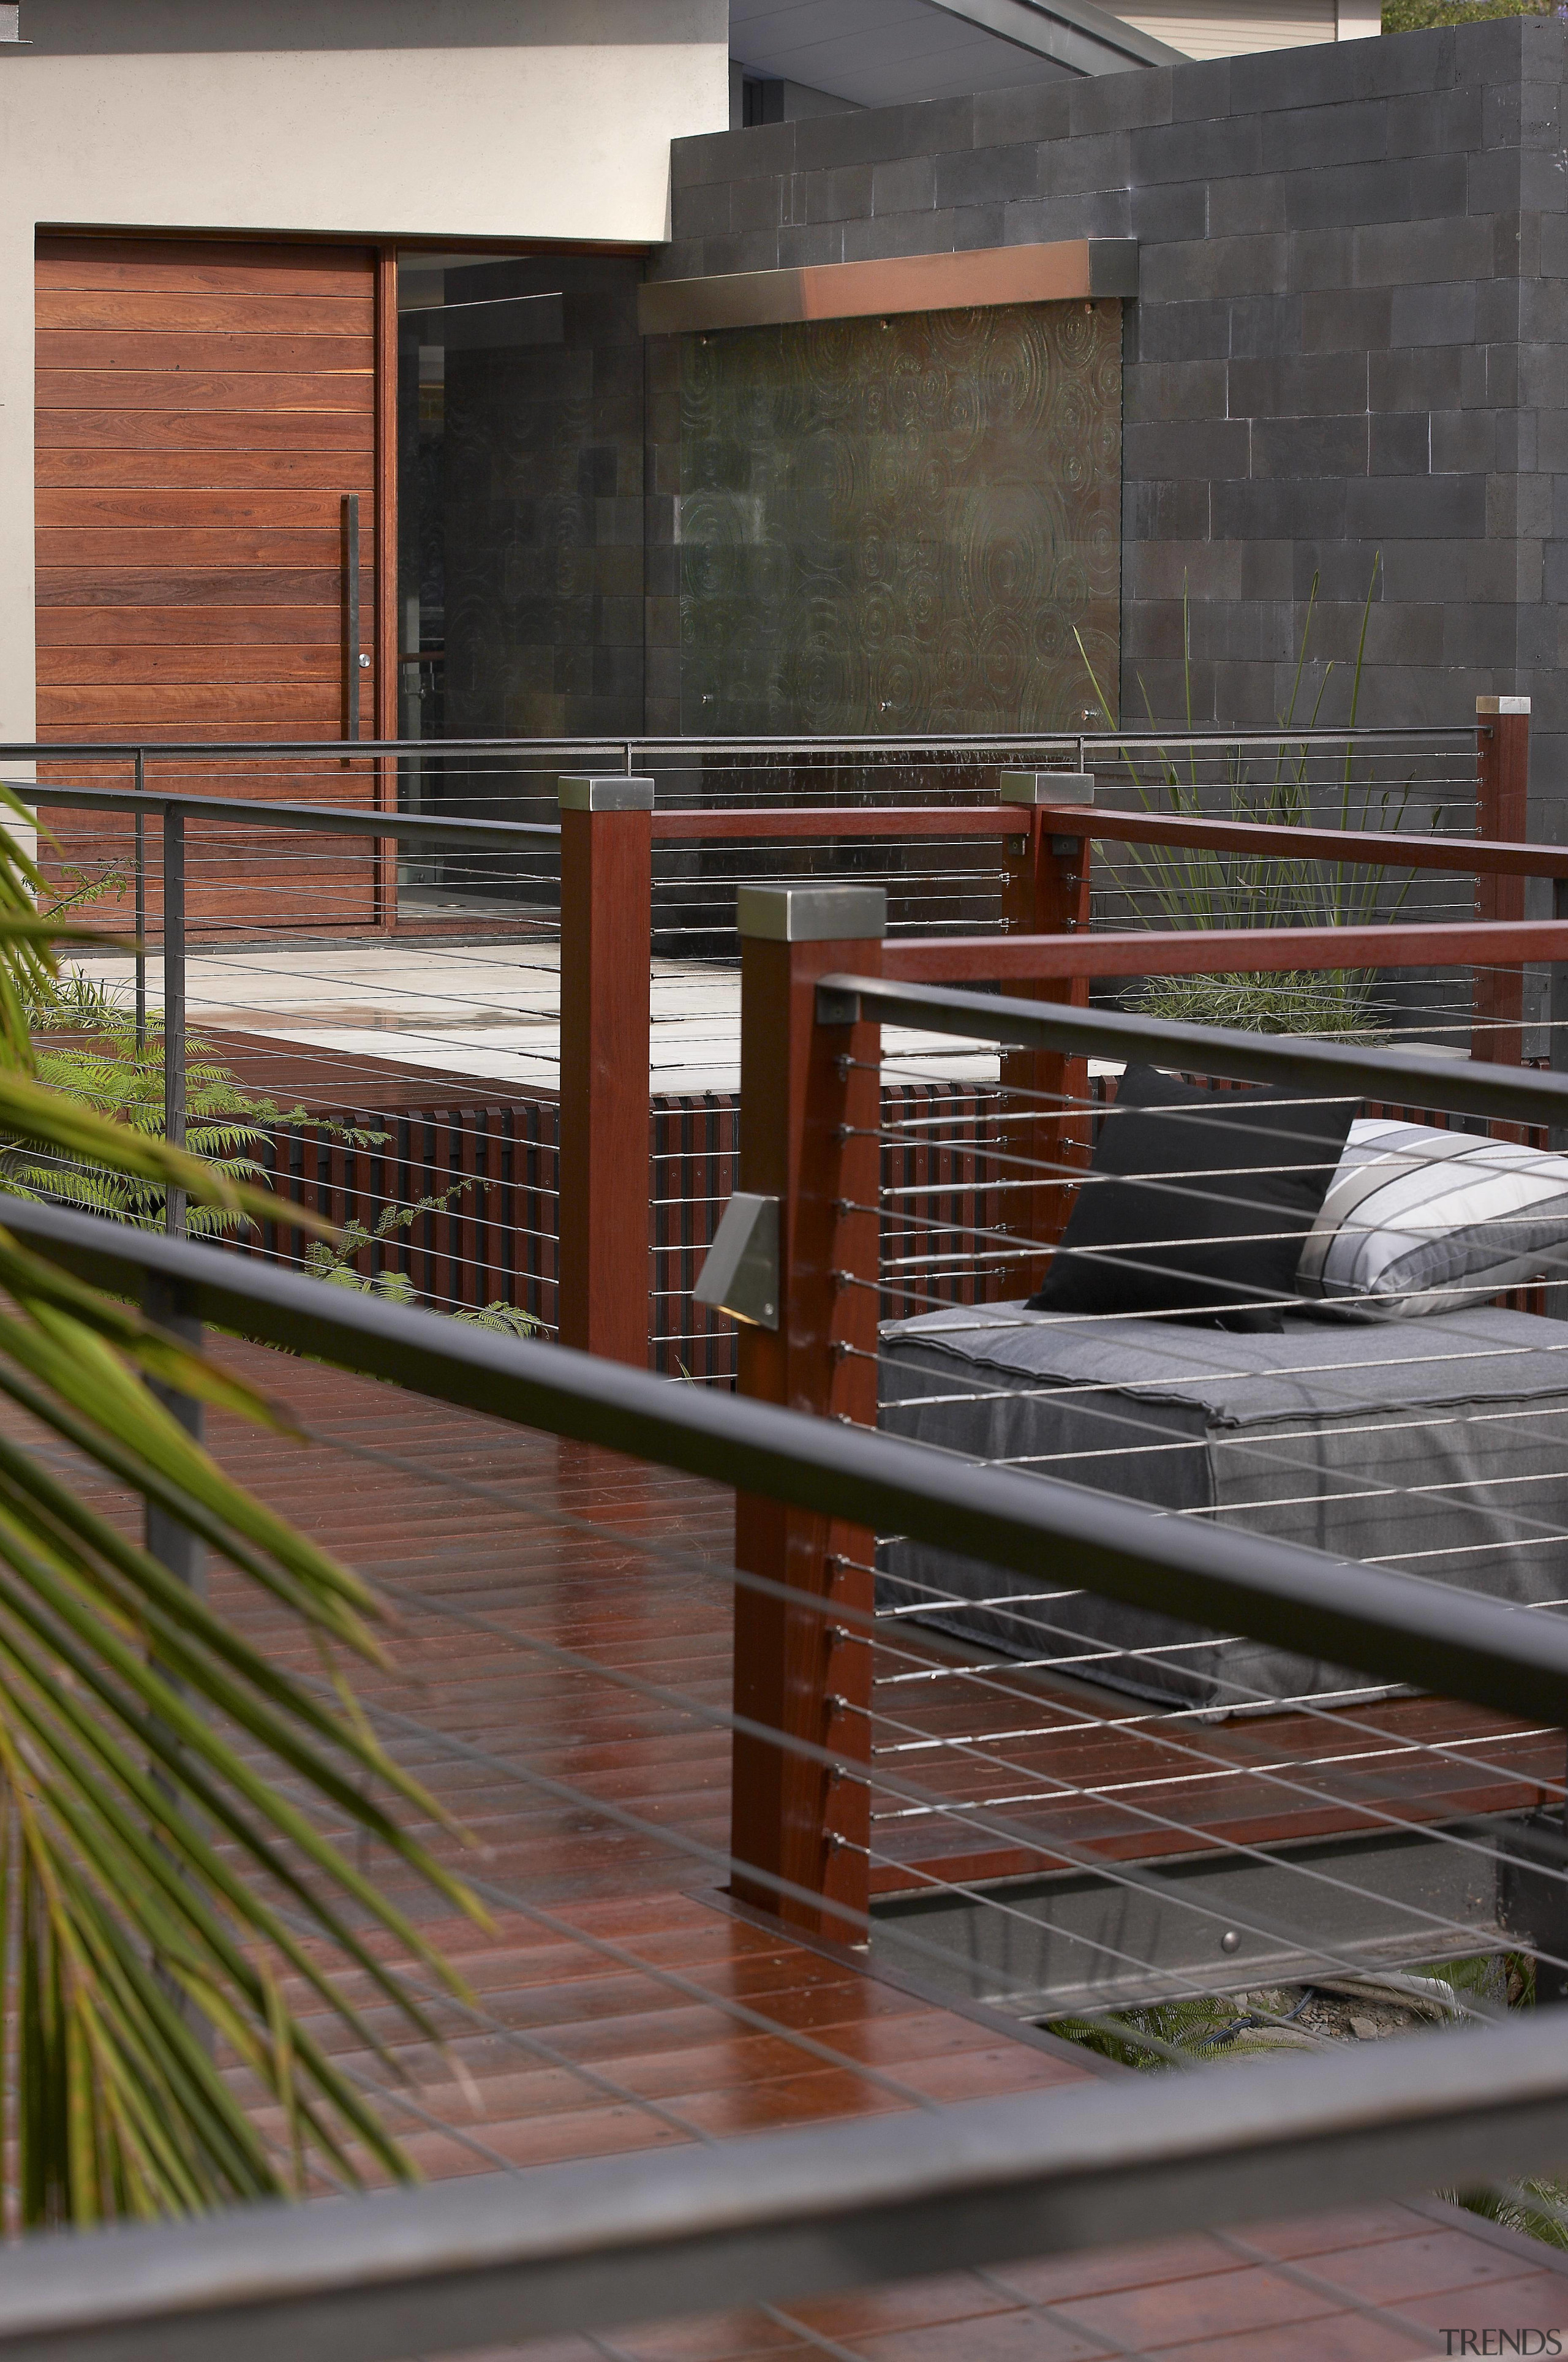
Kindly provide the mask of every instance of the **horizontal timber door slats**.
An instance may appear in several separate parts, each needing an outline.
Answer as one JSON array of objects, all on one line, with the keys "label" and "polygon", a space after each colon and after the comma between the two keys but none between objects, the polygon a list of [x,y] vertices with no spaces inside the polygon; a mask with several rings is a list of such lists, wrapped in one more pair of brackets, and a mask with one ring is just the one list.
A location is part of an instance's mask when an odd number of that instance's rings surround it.
[{"label": "horizontal timber door slats", "polygon": [[[375,257],[369,248],[153,237],[45,235],[37,247],[39,738],[171,740],[331,738],[342,723],[341,499],[359,496],[363,646],[372,657],[376,584]],[[295,925],[369,925],[375,914],[371,863],[319,842],[236,862],[230,916],[292,922],[278,896],[284,878],[297,890]],[[89,815],[51,815],[61,869],[88,869],[108,858],[111,832]],[[368,804],[374,795],[373,767],[359,763],[330,777],[332,800]],[[310,794],[311,784],[279,768],[271,778],[225,782],[230,793]],[[194,766],[155,783],[210,789]],[[360,675],[361,712],[376,712],[373,666]],[[202,899],[214,918],[226,890],[215,876]]]}]

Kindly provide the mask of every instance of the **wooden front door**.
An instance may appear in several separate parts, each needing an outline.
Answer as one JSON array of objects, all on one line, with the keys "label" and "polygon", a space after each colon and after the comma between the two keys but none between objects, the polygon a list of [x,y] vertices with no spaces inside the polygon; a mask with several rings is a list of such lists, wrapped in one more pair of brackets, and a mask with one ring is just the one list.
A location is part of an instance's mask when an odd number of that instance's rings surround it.
[{"label": "wooden front door", "polygon": [[[346,708],[344,496],[359,499],[360,650],[376,657],[377,256],[363,248],[61,235],[39,237],[37,258],[37,513],[39,741],[320,740],[342,734]],[[374,897],[369,840],[275,839],[289,856],[242,876],[234,837],[193,849],[193,912],[249,913],[285,926],[369,919]],[[360,803],[373,800],[373,767],[280,763],[234,770],[188,767],[182,783],[210,791]],[[66,860],[81,859],[125,830],[50,813]],[[362,734],[376,734],[375,662],[359,671]],[[153,783],[182,783],[158,765]]]}]

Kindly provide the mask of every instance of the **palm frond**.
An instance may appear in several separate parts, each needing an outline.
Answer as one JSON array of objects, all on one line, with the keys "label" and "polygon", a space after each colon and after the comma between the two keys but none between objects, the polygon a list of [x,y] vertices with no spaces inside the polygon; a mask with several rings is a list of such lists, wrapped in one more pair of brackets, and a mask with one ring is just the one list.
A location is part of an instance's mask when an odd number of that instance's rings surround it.
[{"label": "palm frond", "polygon": [[[54,1269],[0,1226],[0,2153],[6,2160],[6,2221],[23,2227],[182,2212],[304,2188],[311,2175],[407,2177],[409,2167],[367,2100],[284,1999],[292,1979],[361,2044],[384,2046],[330,1970],[344,1962],[408,2025],[429,2037],[431,2021],[388,1950],[458,1989],[417,1924],[382,1893],[355,1852],[361,1842],[397,1860],[453,1908],[483,1914],[411,1827],[444,1825],[439,1807],[384,1750],[353,1702],[345,1665],[378,1656],[379,1607],[368,1584],[229,1478],[152,1391],[149,1381],[286,1432],[291,1422],[255,1388],[122,1304]],[[42,880],[8,831],[0,826],[0,1187],[134,1220],[160,1221],[164,1191],[184,1190],[199,1224],[218,1230],[277,1213],[259,1180],[258,1109],[234,1106],[222,1064],[193,1054],[187,1149],[161,1138],[160,1045],[127,1056],[122,1021],[105,997],[61,980],[51,946],[77,928],[38,908]],[[270,1657],[22,1440],[31,1422],[112,1491],[127,1487],[203,1542],[249,1591],[284,1609],[309,1640],[324,1678],[305,1682]],[[99,1038],[34,1048],[28,1018],[60,1027],[81,1021]],[[220,2044],[284,2129],[277,2141],[218,2057]],[[69,899],[76,908],[106,888],[87,880]],[[326,1230],[293,1206],[290,1221]]]}]

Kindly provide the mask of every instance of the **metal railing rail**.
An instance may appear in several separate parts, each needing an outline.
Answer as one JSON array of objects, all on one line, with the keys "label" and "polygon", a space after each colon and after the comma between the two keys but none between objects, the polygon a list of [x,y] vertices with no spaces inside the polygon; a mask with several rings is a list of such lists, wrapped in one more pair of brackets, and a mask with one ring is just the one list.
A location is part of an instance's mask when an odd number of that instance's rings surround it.
[{"label": "metal railing rail", "polygon": [[339,761],[399,755],[485,752],[510,753],[562,752],[574,756],[589,750],[615,749],[624,756],[646,753],[769,754],[895,753],[1028,747],[1157,749],[1228,747],[1320,746],[1466,743],[1474,735],[1471,724],[1373,727],[1359,725],[1339,728],[1209,729],[1056,731],[955,734],[678,735],[611,734],[584,738],[502,737],[278,740],[74,740],[0,742],[0,760],[127,759],[138,752],[160,758],[276,760],[317,756]]},{"label": "metal railing rail", "polygon": [[[1548,2168],[1568,2157],[1568,2063],[1551,2012],[1524,2025],[1261,2065],[1220,2077],[1110,2084],[661,2153],[657,2174],[635,2157],[288,2210],[253,2208],[193,2225],[116,2231],[54,2241],[12,2252],[0,2290],[0,2353],[17,2362],[116,2362],[271,2358],[283,2344],[302,2362],[375,2362],[812,2292],[1119,2240],[1131,2220],[1151,2236],[1291,2210]],[[5,1210],[8,1228],[67,1272],[128,1294],[154,1288],[177,1313],[517,1423],[629,1452],[841,1520],[883,1521],[1014,1568],[1037,1569],[1043,1545],[1066,1546],[1098,1588],[1264,1633],[1310,1634],[1341,1659],[1440,1683],[1452,1694],[1568,1721],[1568,1626],[1435,1585],[1240,1533],[1201,1530],[1040,1477],[1017,1477],[868,1431],[668,1382],[557,1347],[523,1343],[112,1222],[17,1200]],[[1468,1104],[1474,1071],[1411,1058],[1430,1103]],[[1262,1049],[1255,1037],[1205,1032],[1211,1065]],[[1277,1063],[1353,1057],[1303,1045],[1268,1050]],[[1532,1076],[1539,1111],[1556,1110],[1568,1085]]]},{"label": "metal railing rail", "polygon": [[[1022,1573],[1035,1568],[1043,1544],[1067,1546],[1091,1585],[1136,1605],[1154,1602],[1208,1624],[1241,1617],[1261,1639],[1294,1639],[1305,1613],[1320,1626],[1325,1650],[1377,1674],[1424,1683],[1475,1703],[1568,1723],[1568,1626],[1520,1616],[1498,1603],[1223,1529],[1198,1530],[1054,1481],[1008,1474],[874,1432],[651,1376],[602,1357],[459,1327],[438,1315],[348,1292],[326,1308],[320,1282],[213,1248],[27,1201],[6,1201],[6,1226],[77,1277],[137,1296],[149,1274],[180,1295],[184,1314],[260,1343],[309,1353],[445,1402],[624,1453],[825,1516],[899,1528]],[[1568,1086],[1534,1078],[1552,1105],[1568,1107]],[[1454,1070],[1430,1061],[1432,1103]]]},{"label": "metal railing rail", "polygon": [[1382,2201],[1448,2180],[1550,2169],[1568,2154],[1568,2059],[1552,2021],[1414,2044],[1386,2043],[1338,2056],[1257,2063],[1223,2076],[1149,2078],[659,2152],[656,2172],[643,2156],[469,2178],[456,2183],[296,2208],[257,2205],[194,2224],[37,2239],[8,2253],[0,2294],[0,2356],[13,2362],[392,2362],[754,2303],[778,2303],[894,2279],[1114,2245],[1134,2223],[1141,2237],[1158,2238],[1322,2205]]},{"label": "metal railing rail", "polygon": [[26,799],[46,806],[118,812],[133,818],[150,812],[283,830],[397,839],[414,844],[439,844],[473,850],[545,849],[559,843],[559,827],[550,823],[436,816],[393,810],[204,795],[149,788],[123,789],[47,785],[14,780],[6,783]]},{"label": "metal railing rail", "polygon": [[[1568,1120],[1568,1076],[1471,1060],[1449,1063],[1414,1050],[1363,1048],[1057,1003],[1021,1000],[917,981],[835,972],[822,978],[816,988],[817,1023],[835,1029],[866,1019],[1005,1045],[1121,1061],[1132,1051],[1164,1054],[1165,1063],[1231,1078],[1407,1102],[1451,1112],[1558,1128]],[[1568,957],[1568,923],[1501,922],[1455,932],[1494,945],[1496,957],[1519,956]],[[1422,957],[1419,937],[1443,930],[1400,930],[1419,939],[1411,959]],[[1086,942],[1066,947],[1070,955],[1090,955],[1097,946]],[[899,947],[888,947],[887,965],[894,968]]]}]

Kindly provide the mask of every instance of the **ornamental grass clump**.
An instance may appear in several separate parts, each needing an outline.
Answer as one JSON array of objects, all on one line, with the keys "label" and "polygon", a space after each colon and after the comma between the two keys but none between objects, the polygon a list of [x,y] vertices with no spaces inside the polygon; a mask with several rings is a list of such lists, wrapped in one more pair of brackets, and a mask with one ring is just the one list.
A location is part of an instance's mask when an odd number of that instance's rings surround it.
[{"label": "ornamental grass clump", "polygon": [[[1352,927],[1391,923],[1404,907],[1413,879],[1380,856],[1361,864],[1174,846],[1128,844],[1119,847],[1122,883],[1144,923],[1168,931]],[[1255,754],[1242,745],[1225,749],[1225,778],[1217,785],[1201,778],[1198,746],[1189,743],[1185,755],[1156,745],[1149,778],[1128,751],[1122,757],[1145,811],[1289,829],[1316,825],[1375,834],[1397,833],[1408,825],[1413,778],[1382,786],[1358,772],[1355,748],[1348,743],[1333,781],[1313,781],[1311,743],[1303,739]],[[1387,1036],[1377,1007],[1375,972],[1348,968],[1328,972],[1282,971],[1144,978],[1125,995],[1128,1005],[1152,1015],[1271,1032],[1317,1033],[1365,1042]],[[1307,722],[1297,725],[1320,582],[1314,575],[1281,732],[1317,730],[1334,665],[1324,666]],[[1369,624],[1381,557],[1374,559],[1350,683],[1347,731],[1356,728]],[[1193,730],[1190,602],[1183,583],[1183,658],[1187,727]],[[1111,707],[1091,667],[1089,676],[1103,712]],[[1156,727],[1147,690],[1139,679],[1151,725]]]}]

